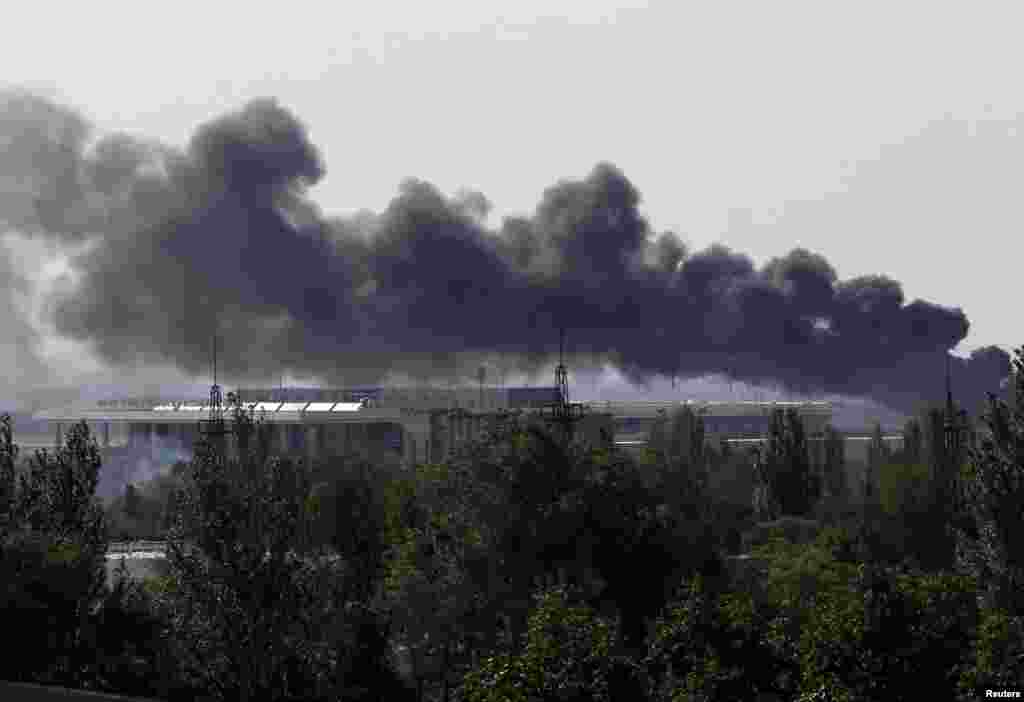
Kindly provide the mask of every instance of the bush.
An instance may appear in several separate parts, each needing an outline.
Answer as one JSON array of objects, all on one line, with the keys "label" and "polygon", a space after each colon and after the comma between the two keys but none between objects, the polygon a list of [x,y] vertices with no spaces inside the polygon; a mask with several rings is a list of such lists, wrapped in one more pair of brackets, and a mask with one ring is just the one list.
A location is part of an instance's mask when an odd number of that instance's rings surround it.
[{"label": "bush", "polygon": [[0,549],[0,580],[4,585],[2,608],[6,630],[18,633],[18,645],[10,647],[8,654],[0,658],[0,679],[29,682],[47,679],[58,674],[62,659],[69,654],[69,644],[74,638],[77,623],[74,616],[80,594],[88,588],[91,573],[79,563],[50,556],[51,542],[46,536],[25,533],[10,535]]},{"label": "bush", "polygon": [[822,528],[820,523],[813,520],[787,516],[771,522],[758,522],[747,532],[743,536],[743,548],[746,552],[768,543],[774,539],[782,539],[793,544],[807,544],[815,541]]},{"label": "bush", "polygon": [[971,655],[960,675],[959,688],[962,700],[984,698],[984,689],[1024,689],[1024,617],[1015,617],[1001,609],[990,609],[982,613]]},{"label": "bush", "polygon": [[9,679],[78,685],[84,682],[93,652],[87,644],[90,617],[106,593],[105,553],[106,531],[102,511],[95,496],[100,465],[99,452],[84,421],[70,428],[64,445],[54,452],[38,451],[30,462],[29,469],[15,480],[17,448],[13,443],[10,418],[6,415],[0,423],[0,575],[4,584],[2,609],[7,625],[24,636],[16,650],[0,664],[0,675]]},{"label": "bush", "polygon": [[122,569],[99,608],[91,618],[88,633],[83,637],[97,656],[89,669],[92,688],[108,692],[139,696],[156,697],[165,691],[163,676],[167,667],[168,648],[163,637],[167,625],[157,614],[151,593],[140,584],[129,579],[127,571]]},{"label": "bush", "polygon": [[18,631],[17,646],[12,646],[0,660],[0,679],[58,684],[73,687],[89,687],[132,694],[153,694],[156,689],[153,678],[160,641],[159,622],[149,614],[149,605],[126,584],[118,584],[112,590],[101,584],[107,576],[102,563],[97,573],[97,555],[88,549],[44,534],[10,534],[0,550],[0,581],[6,585],[1,606],[8,631]]},{"label": "bush", "polygon": [[640,700],[643,687],[636,667],[620,656],[613,655],[613,647],[616,637],[615,624],[580,602],[565,588],[557,587],[536,595],[537,607],[530,617],[524,646],[521,654],[501,654],[484,659],[477,668],[464,677],[460,692],[465,702],[531,702],[535,700]]},{"label": "bush", "polygon": [[684,585],[681,599],[672,604],[658,621],[642,666],[650,700],[712,700],[755,699],[764,694],[785,694],[792,689],[797,671],[783,647],[766,635],[778,611],[749,594],[725,592],[721,578],[706,578],[698,576]]}]

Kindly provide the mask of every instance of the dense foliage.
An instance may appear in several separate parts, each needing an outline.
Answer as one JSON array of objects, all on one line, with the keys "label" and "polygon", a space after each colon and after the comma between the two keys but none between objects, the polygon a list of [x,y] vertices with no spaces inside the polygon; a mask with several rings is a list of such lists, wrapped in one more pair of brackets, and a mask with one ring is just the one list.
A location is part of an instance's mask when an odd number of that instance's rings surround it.
[{"label": "dense foliage", "polygon": [[811,471],[808,442],[801,419],[794,409],[774,411],[771,419],[765,464],[770,489],[782,514],[801,516],[809,513],[820,494],[821,487],[819,477]]},{"label": "dense foliage", "polygon": [[[73,428],[58,452],[39,452],[20,476],[9,421],[0,426],[0,562],[5,622],[22,634],[0,669],[5,678],[116,691],[165,699],[542,701],[547,700],[829,700],[976,699],[980,690],[1024,687],[1024,540],[1024,401],[1012,408],[993,400],[990,413],[961,447],[946,445],[941,417],[932,410],[907,424],[902,450],[888,450],[877,432],[864,474],[852,482],[838,432],[830,428],[815,447],[795,414],[776,414],[762,463],[778,512],[772,521],[755,523],[750,498],[750,455],[706,445],[701,419],[686,409],[660,420],[641,458],[571,440],[531,418],[511,416],[443,462],[395,470],[354,455],[311,464],[273,455],[262,425],[233,407],[235,458],[214,440],[199,443],[191,460],[150,483],[130,486],[103,511],[94,498],[100,457],[84,423]],[[124,576],[107,585],[104,563],[107,538],[167,537],[169,573],[138,584]],[[1016,381],[1024,399],[1024,366],[1018,358]],[[718,470],[736,474],[728,484],[716,479]]]}]

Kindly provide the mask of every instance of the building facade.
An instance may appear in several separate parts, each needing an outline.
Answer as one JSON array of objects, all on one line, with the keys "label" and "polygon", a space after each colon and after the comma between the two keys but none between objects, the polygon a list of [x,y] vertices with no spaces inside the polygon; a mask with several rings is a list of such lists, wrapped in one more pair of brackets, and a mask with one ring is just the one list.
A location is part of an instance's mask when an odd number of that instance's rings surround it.
[{"label": "building facade", "polygon": [[[274,451],[311,459],[354,454],[407,465],[443,460],[461,445],[486,433],[510,410],[541,421],[546,411],[561,398],[557,387],[413,387],[293,388],[240,388],[235,393],[242,406],[267,424]],[[576,429],[583,439],[595,445],[613,441],[624,448],[645,446],[659,418],[670,418],[676,408],[688,407],[704,420],[706,441],[716,444],[723,440],[739,443],[756,441],[767,436],[773,410],[795,409],[804,421],[809,438],[818,435],[832,419],[832,406],[826,402],[596,402],[588,402]],[[63,428],[82,419],[89,423],[104,447],[119,446],[131,449],[156,448],[171,452],[187,452],[200,437],[199,423],[209,416],[208,401],[152,397],[107,401],[40,412],[35,417],[56,424],[55,442],[61,443]]]},{"label": "building facade", "polygon": [[[488,431],[510,411],[523,413],[533,421],[543,421],[543,411],[559,400],[558,388],[442,388],[432,387],[398,388],[367,387],[359,388],[300,388],[240,389],[235,393],[241,405],[266,426],[274,452],[314,459],[357,454],[369,459],[404,465],[444,460],[456,449]],[[104,401],[88,406],[76,406],[40,412],[35,417],[56,424],[55,442],[60,446],[64,426],[82,420],[88,422],[104,447],[121,446],[130,449],[152,449],[187,452],[201,436],[200,422],[210,416],[208,402],[150,397]],[[583,439],[595,444],[613,439],[612,420],[599,412],[586,415],[578,424],[577,430]]]},{"label": "building facade", "polygon": [[775,410],[795,409],[803,421],[808,437],[822,433],[832,419],[832,404],[828,402],[737,402],[684,401],[680,402],[588,402],[589,410],[609,413],[614,417],[616,441],[628,445],[641,445],[647,442],[653,429],[661,418],[671,421],[674,410],[686,407],[703,419],[706,440],[717,443],[721,440],[759,439],[768,435],[772,415]]}]

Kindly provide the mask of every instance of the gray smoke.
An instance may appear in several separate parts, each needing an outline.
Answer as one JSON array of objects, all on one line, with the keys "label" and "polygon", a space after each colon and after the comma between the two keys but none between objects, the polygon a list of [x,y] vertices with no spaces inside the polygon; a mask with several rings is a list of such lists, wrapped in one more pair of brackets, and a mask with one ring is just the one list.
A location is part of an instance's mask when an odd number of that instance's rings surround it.
[{"label": "gray smoke", "polygon": [[[945,358],[969,331],[965,313],[919,300],[905,301],[899,282],[879,275],[839,281],[832,266],[819,254],[798,248],[757,268],[749,257],[720,246],[690,252],[674,234],[654,232],[639,212],[640,194],[616,167],[602,162],[584,179],[560,182],[546,190],[532,217],[507,218],[497,230],[482,224],[491,204],[478,192],[448,198],[427,182],[407,180],[385,211],[348,218],[326,218],[303,192],[324,174],[324,165],[299,120],[272,100],[259,100],[199,127],[184,151],[120,134],[92,142],[89,124],[75,112],[29,94],[11,93],[0,99],[0,217],[9,228],[62,242],[96,244],[72,261],[81,278],[73,291],[55,291],[47,306],[60,334],[90,344],[111,365],[169,364],[195,376],[209,371],[209,340],[215,329],[224,337],[223,372],[240,382],[280,377],[282,369],[332,382],[373,382],[395,369],[421,377],[462,377],[480,358],[500,354],[528,373],[551,359],[559,323],[569,326],[575,363],[610,361],[638,383],[659,375],[690,377],[718,374],[751,384],[777,385],[798,391],[866,396],[895,408],[913,410],[921,401],[941,399]],[[958,396],[972,402],[995,389],[1009,370],[1008,354],[992,346],[953,362]]]},{"label": "gray smoke", "polygon": [[39,341],[39,334],[26,320],[25,311],[19,307],[19,300],[25,299],[31,293],[27,282],[10,256],[9,250],[0,243],[0,325],[3,331],[4,343],[0,348],[0,366],[6,371],[0,379],[0,394],[8,396],[26,383],[42,383],[46,381],[49,369],[39,358],[36,351]]}]

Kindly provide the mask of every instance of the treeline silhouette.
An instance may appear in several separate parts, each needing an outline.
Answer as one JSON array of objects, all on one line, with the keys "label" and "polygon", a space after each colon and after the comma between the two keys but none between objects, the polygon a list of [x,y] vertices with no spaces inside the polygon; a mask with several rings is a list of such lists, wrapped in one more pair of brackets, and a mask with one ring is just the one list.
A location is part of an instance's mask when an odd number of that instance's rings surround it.
[{"label": "treeline silhouette", "polygon": [[[165,700],[437,700],[471,702],[571,700],[974,700],[982,689],[1024,689],[1024,355],[1017,351],[1015,407],[993,397],[989,412],[950,445],[940,407],[907,423],[902,450],[889,451],[877,430],[865,471],[848,470],[840,434],[829,428],[823,441],[810,441],[796,413],[777,413],[761,455],[708,445],[701,419],[685,408],[660,420],[640,457],[584,444],[516,413],[442,463],[397,470],[351,456],[309,462],[274,455],[267,427],[230,402],[237,455],[210,439],[197,443],[193,460],[103,506],[95,495],[102,457],[84,422],[71,428],[61,448],[21,459],[7,417],[0,425],[0,571],[4,582],[3,615],[12,645],[0,659],[0,679],[106,691]],[[109,584],[104,563],[110,539],[168,539],[167,574],[135,582],[124,570]]]}]

